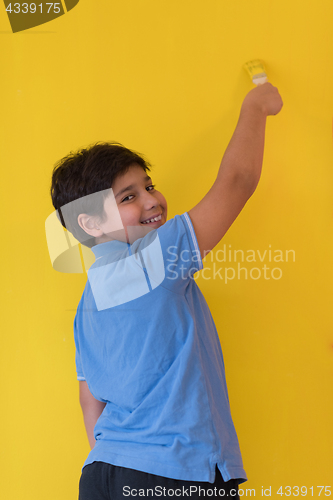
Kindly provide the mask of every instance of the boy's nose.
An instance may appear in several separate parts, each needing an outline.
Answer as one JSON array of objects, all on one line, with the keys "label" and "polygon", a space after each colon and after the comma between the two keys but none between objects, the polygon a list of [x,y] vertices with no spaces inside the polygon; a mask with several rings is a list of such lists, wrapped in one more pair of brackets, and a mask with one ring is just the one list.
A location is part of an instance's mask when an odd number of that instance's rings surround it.
[{"label": "boy's nose", "polygon": [[146,209],[150,207],[153,207],[158,205],[159,204],[158,201],[153,194],[149,193],[150,192],[146,191],[147,195],[146,193],[144,200],[144,205]]}]

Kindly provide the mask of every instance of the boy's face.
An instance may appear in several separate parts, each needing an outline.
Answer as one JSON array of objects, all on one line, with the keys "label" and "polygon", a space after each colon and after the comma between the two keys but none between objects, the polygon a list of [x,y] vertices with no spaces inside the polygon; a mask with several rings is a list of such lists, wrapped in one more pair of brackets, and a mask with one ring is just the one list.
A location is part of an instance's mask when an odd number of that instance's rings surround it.
[{"label": "boy's face", "polygon": [[[142,237],[151,230],[159,227],[165,223],[167,219],[167,203],[163,195],[155,189],[151,179],[141,166],[135,164],[130,167],[126,173],[117,177],[114,182],[112,188],[115,199],[126,235],[126,240],[131,242],[137,238]],[[125,240],[125,235],[115,235],[112,231],[112,213],[114,209],[106,199],[104,205],[104,209],[107,215],[107,218],[104,223],[100,223],[99,226],[103,233],[102,237],[96,237],[96,243],[100,243],[114,239]],[[150,219],[158,217],[157,222]]]}]

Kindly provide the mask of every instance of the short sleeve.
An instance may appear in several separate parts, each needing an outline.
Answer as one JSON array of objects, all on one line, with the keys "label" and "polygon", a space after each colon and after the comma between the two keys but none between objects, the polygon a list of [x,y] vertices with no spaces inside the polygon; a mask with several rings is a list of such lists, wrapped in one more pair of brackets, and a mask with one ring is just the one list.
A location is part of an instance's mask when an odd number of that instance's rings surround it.
[{"label": "short sleeve", "polygon": [[203,269],[203,265],[198,244],[192,223],[187,212],[181,215],[177,215],[173,218],[169,220],[163,225],[132,245],[132,252],[137,254],[140,253],[144,263],[144,267],[152,289],[156,286],[161,285],[168,289],[184,288],[195,273]]},{"label": "short sleeve", "polygon": [[187,279],[192,277],[197,272],[203,269],[203,265],[198,244],[192,223],[187,212],[183,214],[177,215],[168,221],[157,230],[161,245],[165,267],[165,277],[170,280]]},{"label": "short sleeve", "polygon": [[77,380],[81,381],[85,381],[85,377],[83,373],[81,361],[79,346],[78,335],[76,319],[76,315],[75,317],[74,322],[74,331],[75,351],[75,360],[77,376]]}]

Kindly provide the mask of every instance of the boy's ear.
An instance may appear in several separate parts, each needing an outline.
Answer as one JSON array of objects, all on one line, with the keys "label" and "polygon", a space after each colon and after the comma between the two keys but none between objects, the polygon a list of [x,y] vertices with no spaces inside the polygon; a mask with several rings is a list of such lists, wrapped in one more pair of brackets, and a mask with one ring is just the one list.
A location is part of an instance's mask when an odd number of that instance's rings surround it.
[{"label": "boy's ear", "polygon": [[81,228],[88,234],[95,237],[101,235],[101,229],[99,228],[97,220],[93,217],[90,216],[86,214],[80,214],[78,217],[78,223]]}]

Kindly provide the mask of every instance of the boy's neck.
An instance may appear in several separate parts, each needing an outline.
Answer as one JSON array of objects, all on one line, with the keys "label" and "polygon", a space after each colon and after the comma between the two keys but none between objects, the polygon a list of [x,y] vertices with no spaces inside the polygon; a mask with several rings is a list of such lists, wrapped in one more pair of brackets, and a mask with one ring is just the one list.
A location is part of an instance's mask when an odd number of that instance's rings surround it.
[{"label": "boy's neck", "polygon": [[124,243],[128,243],[131,244],[137,240],[144,237],[150,232],[156,230],[151,228],[143,226],[127,226],[129,227],[107,234],[103,234],[100,238],[95,237],[96,245],[110,241],[120,241]]}]

